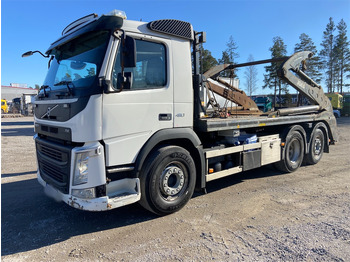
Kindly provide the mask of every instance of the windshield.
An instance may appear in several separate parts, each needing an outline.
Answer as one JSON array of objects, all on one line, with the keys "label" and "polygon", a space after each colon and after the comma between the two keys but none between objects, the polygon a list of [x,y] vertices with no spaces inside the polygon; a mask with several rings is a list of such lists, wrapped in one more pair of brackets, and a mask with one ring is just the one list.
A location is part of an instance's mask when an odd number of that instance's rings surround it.
[{"label": "windshield", "polygon": [[52,50],[50,54],[55,56],[52,61],[43,86],[48,86],[50,90],[67,89],[68,84],[69,88],[80,89],[88,89],[94,86],[97,87],[97,76],[101,67],[108,42],[109,34],[107,31],[97,31],[99,32],[94,32],[83,35],[67,43]]}]

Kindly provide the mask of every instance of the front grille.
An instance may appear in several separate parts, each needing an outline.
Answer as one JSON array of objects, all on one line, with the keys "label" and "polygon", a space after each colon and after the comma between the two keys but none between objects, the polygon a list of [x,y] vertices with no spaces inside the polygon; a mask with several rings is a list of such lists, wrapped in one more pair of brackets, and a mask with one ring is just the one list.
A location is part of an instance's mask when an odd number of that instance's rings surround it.
[{"label": "front grille", "polygon": [[36,140],[37,156],[39,169],[41,176],[46,182],[59,190],[64,193],[69,193],[69,188],[70,166],[71,150],[72,148],[44,140],[37,137]]},{"label": "front grille", "polygon": [[49,163],[43,162],[41,164],[41,168],[44,173],[48,175],[52,178],[56,180],[56,181],[60,183],[64,183],[65,179],[65,174],[61,172],[56,169],[51,165]]},{"label": "front grille", "polygon": [[41,150],[40,150],[42,154],[50,158],[54,159],[58,161],[63,162],[67,161],[67,154],[55,148],[50,147],[46,145],[41,144],[40,146],[41,148]]}]

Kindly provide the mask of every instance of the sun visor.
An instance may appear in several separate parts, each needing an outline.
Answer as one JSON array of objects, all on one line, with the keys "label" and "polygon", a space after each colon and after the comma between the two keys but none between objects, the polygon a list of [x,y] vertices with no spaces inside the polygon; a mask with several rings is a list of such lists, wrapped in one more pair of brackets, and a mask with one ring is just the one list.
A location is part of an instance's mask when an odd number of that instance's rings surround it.
[{"label": "sun visor", "polygon": [[101,16],[100,18],[87,21],[84,23],[79,25],[79,28],[75,30],[72,30],[64,35],[53,43],[51,45],[47,51],[45,53],[49,55],[51,52],[51,50],[61,45],[66,43],[71,40],[76,38],[86,33],[96,31],[100,31],[113,30],[121,28],[123,24],[124,19],[120,17],[116,16]]}]

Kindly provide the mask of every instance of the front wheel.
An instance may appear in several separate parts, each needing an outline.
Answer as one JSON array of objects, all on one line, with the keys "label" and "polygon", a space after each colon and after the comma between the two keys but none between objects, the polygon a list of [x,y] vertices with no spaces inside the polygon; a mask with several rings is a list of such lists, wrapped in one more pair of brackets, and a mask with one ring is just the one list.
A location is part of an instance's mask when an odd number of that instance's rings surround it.
[{"label": "front wheel", "polygon": [[297,131],[293,131],[287,136],[286,140],[284,152],[284,159],[283,159],[275,164],[276,168],[281,171],[286,172],[293,172],[299,168],[303,160],[304,156],[304,143],[302,135]]},{"label": "front wheel", "polygon": [[141,199],[140,203],[142,206],[150,211],[159,215],[164,215],[173,213],[181,209],[189,200],[192,196],[194,191],[196,176],[195,164],[189,152],[183,148],[176,146],[165,146],[154,151],[147,159],[144,167],[142,170],[140,179],[141,181]]}]

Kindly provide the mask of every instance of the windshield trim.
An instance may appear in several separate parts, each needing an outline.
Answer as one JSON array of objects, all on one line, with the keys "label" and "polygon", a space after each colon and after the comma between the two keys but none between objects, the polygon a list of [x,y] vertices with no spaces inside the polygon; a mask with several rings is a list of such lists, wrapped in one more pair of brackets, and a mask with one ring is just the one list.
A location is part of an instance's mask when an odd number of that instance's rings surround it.
[{"label": "windshield trim", "polygon": [[[46,91],[47,95],[38,96],[44,100],[46,96],[49,99],[54,99],[59,96],[62,99],[72,96],[74,97],[87,96],[95,94],[102,93],[99,83],[99,77],[106,55],[108,55],[107,49],[110,44],[111,35],[109,31],[105,30],[101,31],[96,31],[82,35],[78,38],[72,39],[64,45],[58,46],[53,52],[55,56],[44,80],[44,85],[50,87],[50,92]],[[39,93],[39,95],[45,93],[42,89]]]}]

